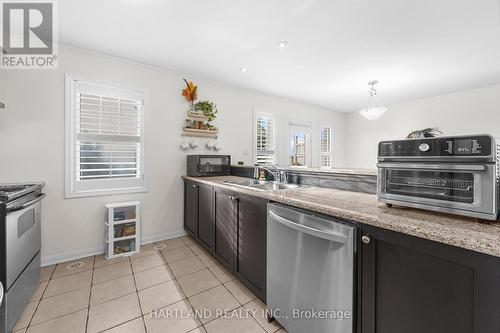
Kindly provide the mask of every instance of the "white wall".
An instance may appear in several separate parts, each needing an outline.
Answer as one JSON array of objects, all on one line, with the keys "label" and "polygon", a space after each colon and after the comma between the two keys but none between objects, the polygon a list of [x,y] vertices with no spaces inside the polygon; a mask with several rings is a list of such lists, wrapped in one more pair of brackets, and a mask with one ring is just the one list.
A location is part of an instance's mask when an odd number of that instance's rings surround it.
[{"label": "white wall", "polygon": [[445,135],[474,134],[487,134],[500,135],[500,85],[486,87],[413,101],[389,106],[389,110],[379,119],[371,121],[365,119],[356,112],[348,114],[347,131],[347,165],[351,168],[376,168],[377,146],[378,141],[405,138],[407,134],[414,130],[430,127],[439,127]]},{"label": "white wall", "polygon": [[[67,47],[60,47],[59,69],[55,71],[43,70],[0,70],[0,99],[8,108],[0,113],[0,182],[34,181],[45,180],[47,197],[43,202],[42,259],[45,263],[101,252],[103,248],[103,233],[104,203],[138,199],[142,202],[142,231],[145,242],[182,234],[183,194],[181,175],[185,173],[185,153],[178,148],[184,139],[180,136],[188,105],[181,96],[184,76],[199,84],[199,98],[215,101],[219,108],[219,117],[215,123],[220,129],[220,142],[224,148],[220,153],[232,154],[234,162],[242,160],[247,164],[252,164],[252,122],[254,109],[264,109],[283,113],[295,118],[325,122],[333,124],[335,167],[345,167],[344,140],[347,115],[286,99],[216,83],[184,74],[159,69]],[[151,95],[150,123],[146,174],[149,184],[149,192],[140,194],[72,199],[64,199],[64,73],[72,73],[102,81],[119,82],[125,85],[149,88]],[[243,155],[245,148],[250,154]]]}]

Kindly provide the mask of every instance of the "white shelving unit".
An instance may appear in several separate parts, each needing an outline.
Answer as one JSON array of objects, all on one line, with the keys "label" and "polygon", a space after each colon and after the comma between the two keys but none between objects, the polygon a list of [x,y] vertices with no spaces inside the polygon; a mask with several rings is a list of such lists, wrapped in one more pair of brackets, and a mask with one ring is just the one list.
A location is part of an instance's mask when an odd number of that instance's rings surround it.
[{"label": "white shelving unit", "polygon": [[107,210],[105,226],[106,226],[105,241],[106,248],[105,253],[106,259],[112,259],[118,257],[129,256],[138,253],[140,248],[140,202],[134,201],[135,202],[130,202],[106,204],[105,206]]},{"label": "white shelving unit", "polygon": [[[209,129],[200,129],[188,128],[184,127],[183,129],[182,136],[191,137],[195,137],[208,138],[217,139],[219,133],[217,129],[207,130]],[[188,116],[187,121],[191,120],[196,121],[202,121],[204,124],[207,120],[207,118],[204,114],[194,111],[190,110],[187,112]]]}]

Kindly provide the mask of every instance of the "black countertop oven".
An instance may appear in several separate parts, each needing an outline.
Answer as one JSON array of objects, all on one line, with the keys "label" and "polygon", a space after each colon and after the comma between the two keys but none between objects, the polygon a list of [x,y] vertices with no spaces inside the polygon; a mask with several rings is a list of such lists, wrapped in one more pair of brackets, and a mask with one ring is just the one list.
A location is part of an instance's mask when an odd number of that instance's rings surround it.
[{"label": "black countertop oven", "polygon": [[187,155],[187,175],[194,177],[216,176],[231,175],[231,159],[230,155]]}]

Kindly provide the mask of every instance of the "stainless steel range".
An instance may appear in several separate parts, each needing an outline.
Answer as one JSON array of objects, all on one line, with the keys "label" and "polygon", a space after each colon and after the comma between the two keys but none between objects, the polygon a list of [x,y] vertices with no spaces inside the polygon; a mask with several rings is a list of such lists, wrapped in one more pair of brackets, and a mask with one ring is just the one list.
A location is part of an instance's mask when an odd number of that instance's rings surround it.
[{"label": "stainless steel range", "polygon": [[46,196],[41,191],[43,187],[43,183],[35,184],[6,184],[0,185],[0,258],[0,281],[3,295],[0,310],[0,333],[11,332],[17,321],[31,297],[37,286],[40,274],[41,226],[41,200]]},{"label": "stainless steel range", "polygon": [[499,141],[489,135],[462,136],[416,139],[393,141],[384,141],[379,143],[378,158],[378,197],[380,201],[390,205],[394,204],[443,212],[489,220],[496,220],[498,216],[499,204],[499,156],[500,152]]}]

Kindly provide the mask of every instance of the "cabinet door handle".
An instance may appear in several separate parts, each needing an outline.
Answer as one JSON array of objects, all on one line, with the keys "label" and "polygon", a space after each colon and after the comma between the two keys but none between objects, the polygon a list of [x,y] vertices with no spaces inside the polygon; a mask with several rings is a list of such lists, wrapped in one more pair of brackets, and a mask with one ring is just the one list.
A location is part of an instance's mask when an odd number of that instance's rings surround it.
[{"label": "cabinet door handle", "polygon": [[361,241],[365,244],[369,244],[371,241],[371,237],[366,235],[363,235],[361,240],[363,240]]},{"label": "cabinet door handle", "polygon": [[193,184],[192,187],[193,188],[197,188],[197,185]]}]

